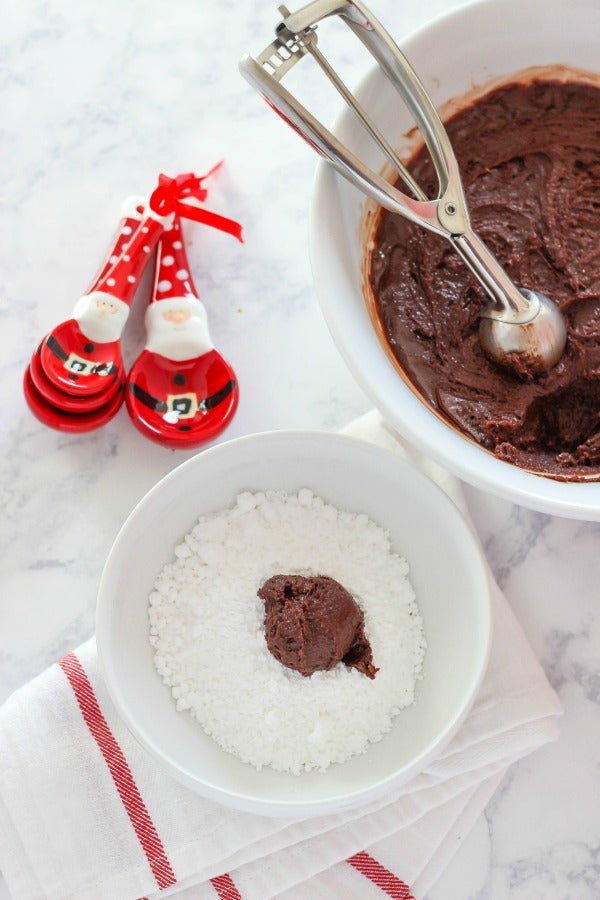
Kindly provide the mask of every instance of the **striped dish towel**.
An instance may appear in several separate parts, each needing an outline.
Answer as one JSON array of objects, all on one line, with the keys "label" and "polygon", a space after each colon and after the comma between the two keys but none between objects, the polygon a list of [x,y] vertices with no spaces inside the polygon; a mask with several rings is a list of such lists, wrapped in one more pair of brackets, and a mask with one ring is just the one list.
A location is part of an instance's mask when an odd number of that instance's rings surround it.
[{"label": "striped dish towel", "polygon": [[[493,638],[488,670],[474,706],[455,738],[426,770],[388,796],[357,809],[299,821],[256,816],[225,808],[198,796],[163,773],[131,736],[113,709],[99,671],[93,638],[12,695],[0,710],[0,865],[13,900],[132,900],[168,896],[198,900],[328,900],[339,897],[362,900],[422,898],[438,878],[512,763],[557,737],[560,706],[503,595],[493,585]],[[369,413],[346,431],[407,455],[407,451],[385,427],[377,413]],[[460,504],[460,490],[456,480],[433,464],[414,460]]]}]

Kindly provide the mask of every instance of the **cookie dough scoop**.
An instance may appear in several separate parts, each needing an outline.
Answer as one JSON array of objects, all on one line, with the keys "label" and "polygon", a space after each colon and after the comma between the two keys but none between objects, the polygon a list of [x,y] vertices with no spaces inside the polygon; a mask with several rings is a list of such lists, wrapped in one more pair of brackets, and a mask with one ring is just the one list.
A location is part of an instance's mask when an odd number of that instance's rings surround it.
[{"label": "cookie dough scoop", "polygon": [[[256,59],[246,54],[240,61],[241,72],[283,119],[341,174],[376,203],[447,239],[486,291],[489,301],[481,308],[479,336],[482,348],[487,357],[521,379],[550,370],[560,360],[566,344],[567,334],[563,316],[556,303],[530,286],[521,289],[515,285],[490,250],[473,231],[457,162],[448,136],[433,103],[417,75],[392,38],[359,0],[315,0],[293,14],[284,5],[278,8],[284,19],[275,28],[276,38]],[[427,197],[378,128],[369,117],[317,47],[317,22],[337,15],[369,50],[408,108],[421,132],[434,164],[438,181],[438,196],[432,200]],[[413,196],[404,193],[367,166],[314,117],[279,81],[304,56],[311,56],[333,84],[395,168]]]}]

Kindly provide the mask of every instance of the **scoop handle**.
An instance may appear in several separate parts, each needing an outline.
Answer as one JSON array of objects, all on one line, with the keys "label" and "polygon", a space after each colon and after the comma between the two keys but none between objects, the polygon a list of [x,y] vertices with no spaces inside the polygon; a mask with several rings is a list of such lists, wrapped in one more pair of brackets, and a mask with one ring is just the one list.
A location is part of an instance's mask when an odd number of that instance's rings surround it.
[{"label": "scoop handle", "polygon": [[[360,0],[314,0],[293,14],[281,6],[284,17],[277,29],[277,40],[255,59],[245,54],[240,63],[240,71],[285,121],[341,174],[379,205],[447,239],[483,286],[490,300],[481,315],[516,324],[526,323],[536,316],[536,306],[525,298],[472,228],[458,164],[449,137],[436,109],[420,79],[391,36]],[[316,23],[330,16],[339,16],[367,48],[402,99],[418,126],[431,156],[438,179],[438,196],[430,201],[415,182],[409,185],[416,196],[410,197],[367,166],[314,117],[280,82],[287,71],[306,54],[312,55],[389,157],[389,149],[373,125],[317,48]],[[278,54],[283,43],[287,51],[282,57]]]},{"label": "scoop handle", "polygon": [[400,214],[409,220],[442,236],[448,237],[448,230],[440,224],[437,213],[438,200],[420,200],[412,198],[396,188],[367,166],[335,137],[331,131],[324,126],[284,87],[276,80],[252,57],[246,54],[242,58],[239,65],[242,74],[276,112],[318,153],[323,157],[343,176],[363,193],[380,205],[394,213]]}]

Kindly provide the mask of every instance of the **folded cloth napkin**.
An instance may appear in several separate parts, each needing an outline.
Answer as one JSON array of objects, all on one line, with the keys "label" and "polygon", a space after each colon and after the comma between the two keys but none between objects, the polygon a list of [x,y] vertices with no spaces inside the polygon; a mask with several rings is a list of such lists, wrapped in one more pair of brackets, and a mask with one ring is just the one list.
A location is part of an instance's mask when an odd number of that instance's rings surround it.
[{"label": "folded cloth napkin", "polygon": [[[202,798],[168,777],[133,739],[113,709],[99,671],[93,638],[12,695],[0,710],[0,865],[13,900],[65,900],[123,900],[176,894],[198,900],[268,900],[331,900],[332,896],[367,899],[388,896],[396,898],[424,897],[497,787],[509,765],[557,736],[558,701],[501,592],[492,584],[493,636],[489,665],[476,702],[457,735],[432,765],[392,794],[354,810],[299,821],[256,816],[228,809]],[[373,412],[354,423],[346,432],[387,447],[406,457],[412,455]],[[416,456],[412,458],[462,506],[459,483],[437,465]]]}]

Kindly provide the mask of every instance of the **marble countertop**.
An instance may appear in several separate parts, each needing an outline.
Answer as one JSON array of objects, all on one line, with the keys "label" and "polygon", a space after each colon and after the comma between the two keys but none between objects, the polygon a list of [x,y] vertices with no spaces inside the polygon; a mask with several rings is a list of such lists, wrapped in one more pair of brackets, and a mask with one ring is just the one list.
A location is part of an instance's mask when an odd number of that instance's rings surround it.
[{"label": "marble countertop", "polygon": [[[104,0],[102,4],[24,0],[4,7],[0,60],[0,152],[3,166],[0,250],[0,317],[3,345],[0,373],[2,408],[0,467],[0,700],[93,634],[95,597],[103,563],[118,529],[135,504],[154,483],[193,452],[171,451],[150,443],[134,430],[124,410],[100,430],[73,437],[44,427],[29,413],[21,390],[22,375],[38,340],[71,312],[74,301],[88,286],[112,235],[124,196],[149,193],[159,172],[205,171],[223,157],[224,167],[210,188],[209,207],[244,223],[245,244],[197,225],[189,225],[190,265],[207,309],[214,343],[235,366],[241,387],[240,408],[221,440],[265,429],[292,427],[341,428],[371,406],[346,369],[321,317],[311,279],[308,251],[308,205],[316,158],[260,101],[237,72],[237,60],[244,51],[258,52],[269,42],[277,16],[275,5],[229,0],[213,3]],[[450,864],[442,885],[431,890],[430,900],[477,898],[590,898],[600,896],[600,714],[598,586],[600,582],[600,525],[540,515],[466,487],[468,502],[490,564],[564,707],[560,739],[514,766]],[[393,0],[378,0],[372,9],[397,37],[456,4],[450,0],[423,0],[400,11]],[[133,361],[143,345],[143,299],[138,298],[123,339],[126,362]],[[358,79],[369,59],[355,60],[352,42],[336,51]]]}]

